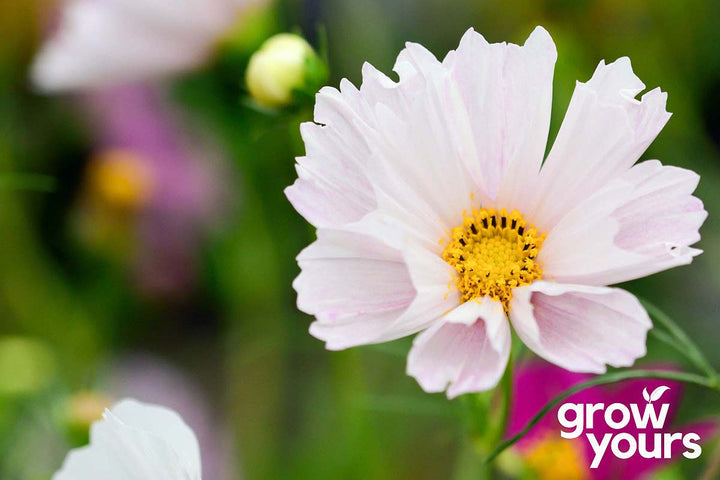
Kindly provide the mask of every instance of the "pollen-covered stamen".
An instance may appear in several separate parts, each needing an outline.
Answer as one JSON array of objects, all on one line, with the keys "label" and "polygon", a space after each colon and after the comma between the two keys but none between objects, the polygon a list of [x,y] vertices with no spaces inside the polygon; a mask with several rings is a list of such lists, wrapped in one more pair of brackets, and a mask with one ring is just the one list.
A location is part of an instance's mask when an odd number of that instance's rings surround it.
[{"label": "pollen-covered stamen", "polygon": [[540,235],[532,225],[528,225],[521,214],[516,209],[509,214],[505,209],[500,210],[480,208],[469,213],[463,212],[463,224],[452,229],[449,233],[450,239],[442,255],[443,259],[455,268],[457,275],[454,280],[464,302],[477,298],[488,296],[501,302],[507,312],[514,288],[529,284],[542,277],[542,268],[536,259],[546,235]]}]

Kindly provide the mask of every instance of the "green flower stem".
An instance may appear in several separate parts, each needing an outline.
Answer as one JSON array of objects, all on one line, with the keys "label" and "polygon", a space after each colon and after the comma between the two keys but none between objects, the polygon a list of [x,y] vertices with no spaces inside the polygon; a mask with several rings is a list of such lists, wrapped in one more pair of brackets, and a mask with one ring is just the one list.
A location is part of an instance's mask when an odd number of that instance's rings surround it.
[{"label": "green flower stem", "polygon": [[513,362],[509,361],[500,383],[501,391],[500,405],[498,407],[498,423],[495,425],[493,439],[493,446],[502,439],[507,428],[508,418],[509,420],[510,407],[513,391]]},{"label": "green flower stem", "polygon": [[[717,372],[695,344],[690,338],[669,316],[656,306],[650,302],[644,299],[639,299],[653,319],[667,330],[681,345],[675,347],[680,351],[697,367],[705,373],[716,386],[720,383],[720,377]],[[667,343],[670,338],[664,337],[659,332],[654,335]]]},{"label": "green flower stem", "polygon": [[674,349],[685,356],[687,355],[687,352],[682,344],[679,343],[675,337],[668,333],[664,331],[657,328],[652,328],[648,333],[649,335]]},{"label": "green flower stem", "polygon": [[483,459],[502,439],[507,428],[513,384],[513,362],[510,360],[496,390],[461,396],[465,403],[467,424],[469,428],[469,441],[461,453],[457,470],[456,480],[475,479],[488,479],[493,478],[489,463],[477,461],[478,456]]},{"label": "green flower stem", "polygon": [[501,444],[485,459],[486,464],[490,462],[509,447],[513,445],[529,432],[551,409],[570,396],[575,393],[591,387],[608,384],[630,379],[648,378],[672,380],[699,385],[720,392],[720,387],[716,381],[693,373],[671,371],[629,370],[627,371],[615,372],[599,376],[588,381],[579,384],[558,395],[545,405],[541,411],[533,417],[523,429],[512,437]]}]

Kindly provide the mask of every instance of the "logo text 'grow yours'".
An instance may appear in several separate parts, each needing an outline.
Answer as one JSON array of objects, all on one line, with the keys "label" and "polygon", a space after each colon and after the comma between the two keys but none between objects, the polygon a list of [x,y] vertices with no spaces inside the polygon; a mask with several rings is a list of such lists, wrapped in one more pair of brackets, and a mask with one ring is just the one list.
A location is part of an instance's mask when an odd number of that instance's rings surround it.
[{"label": "logo text 'grow yours'", "polygon": [[[673,444],[677,448],[682,445],[684,458],[695,459],[701,455],[702,449],[699,444],[700,436],[696,433],[651,432],[664,428],[670,406],[666,403],[656,403],[670,387],[660,386],[650,393],[645,388],[642,393],[646,403],[639,405],[635,403],[627,405],[620,403],[614,403],[607,405],[603,403],[587,404],[564,403],[558,411],[558,421],[562,427],[561,436],[566,439],[576,439],[584,434],[593,450],[594,457],[590,466],[593,470],[598,467],[609,450],[616,458],[625,459],[638,455],[646,459],[671,459]],[[601,434],[585,431],[595,428],[608,432]],[[627,429],[634,433],[622,432]]]}]

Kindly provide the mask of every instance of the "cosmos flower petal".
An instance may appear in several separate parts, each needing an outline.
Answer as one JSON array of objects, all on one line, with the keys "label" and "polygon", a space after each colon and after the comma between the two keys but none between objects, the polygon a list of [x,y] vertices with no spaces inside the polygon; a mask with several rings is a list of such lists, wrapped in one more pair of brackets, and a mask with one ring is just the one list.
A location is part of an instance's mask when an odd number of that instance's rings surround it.
[{"label": "cosmos flower petal", "polygon": [[572,372],[605,373],[607,364],[617,368],[631,366],[635,360],[645,355],[646,351],[645,345],[647,332],[652,326],[649,316],[637,299],[623,289],[561,284],[543,281],[539,281],[514,290],[510,313],[511,322],[522,341],[539,356]]},{"label": "cosmos flower petal", "polygon": [[176,413],[163,407],[142,404],[133,400],[124,400],[105,413],[103,420],[92,424],[90,436],[90,445],[70,452],[67,457],[62,468],[53,476],[53,480],[93,480],[99,478],[115,479],[140,478],[151,478],[159,480],[200,480],[201,472],[199,448],[195,435]]},{"label": "cosmos flower petal", "polygon": [[575,208],[560,221],[549,235],[540,254],[546,275],[561,283],[604,285],[628,281],[680,265],[688,264],[702,251],[689,247],[700,239],[699,229],[707,215],[700,200],[692,195],[699,180],[698,174],[685,169],[664,165],[654,160],[639,163]]},{"label": "cosmos flower petal", "polygon": [[316,317],[316,321],[310,327],[311,334],[325,341],[329,349],[342,349],[357,345],[382,341],[389,338],[386,331],[405,311],[416,295],[409,272],[399,252],[369,237],[341,231],[318,230],[318,239],[297,256],[302,271],[292,285],[298,293],[298,309]]},{"label": "cosmos flower petal", "polygon": [[470,125],[473,147],[467,154],[480,170],[488,198],[499,202],[516,201],[517,205],[505,205],[506,208],[522,208],[527,183],[535,181],[535,175],[539,172],[546,147],[551,112],[553,72],[557,54],[555,46],[548,32],[541,27],[537,27],[522,46],[511,44],[490,44],[480,34],[470,30],[464,35],[457,50],[448,62]]},{"label": "cosmos flower petal", "polygon": [[555,141],[540,174],[540,180],[535,190],[537,206],[526,212],[533,217],[534,224],[547,232],[574,206],[580,203],[616,177],[626,172],[639,158],[667,122],[670,115],[665,109],[667,95],[658,89],[651,90],[638,101],[635,97],[645,86],[633,72],[629,59],[624,57],[608,65],[601,61],[590,81],[583,83],[578,82],[566,114]]},{"label": "cosmos flower petal", "polygon": [[301,126],[301,132],[308,149],[307,156],[298,158],[296,167],[298,178],[293,185],[285,189],[285,194],[296,210],[300,213],[313,225],[319,228],[335,228],[357,221],[376,208],[375,196],[371,185],[358,166],[359,160],[366,152],[365,147],[354,143],[353,139],[357,138],[340,128],[336,133],[331,129],[312,123],[306,123]]},{"label": "cosmos flower petal", "polygon": [[426,392],[439,392],[447,389],[447,397],[452,398],[464,393],[483,391],[493,388],[502,376],[509,358],[511,338],[509,326],[502,305],[488,297],[480,300],[466,302],[444,316],[442,320],[416,337],[408,357],[407,373],[415,378]]}]

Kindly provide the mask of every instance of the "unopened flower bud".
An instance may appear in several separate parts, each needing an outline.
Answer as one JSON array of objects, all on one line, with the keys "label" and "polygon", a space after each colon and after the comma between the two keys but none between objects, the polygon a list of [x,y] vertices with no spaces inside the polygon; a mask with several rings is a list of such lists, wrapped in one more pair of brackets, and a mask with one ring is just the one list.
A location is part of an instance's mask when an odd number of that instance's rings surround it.
[{"label": "unopened flower bud", "polygon": [[279,108],[287,106],[294,102],[297,93],[303,93],[311,96],[327,80],[327,66],[303,37],[294,34],[282,33],[269,38],[251,57],[246,73],[246,83],[251,96],[260,106],[268,108]]}]

